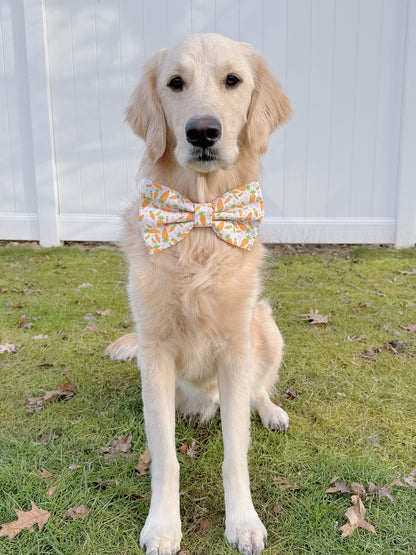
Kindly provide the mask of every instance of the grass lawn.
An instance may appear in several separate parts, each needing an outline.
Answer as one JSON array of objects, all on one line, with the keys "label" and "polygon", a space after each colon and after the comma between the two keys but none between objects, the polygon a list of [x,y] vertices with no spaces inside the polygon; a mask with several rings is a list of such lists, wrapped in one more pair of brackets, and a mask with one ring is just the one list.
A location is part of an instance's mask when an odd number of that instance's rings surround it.
[{"label": "grass lawn", "polygon": [[[285,359],[275,397],[289,414],[292,423],[287,433],[274,433],[263,428],[257,416],[253,420],[249,464],[254,503],[269,533],[268,554],[416,554],[416,488],[392,486],[395,503],[374,496],[365,502],[365,519],[375,527],[377,535],[359,528],[342,540],[339,528],[347,522],[345,512],[352,504],[350,495],[324,494],[335,474],[340,482],[384,485],[408,475],[416,466],[416,333],[403,327],[416,322],[416,269],[416,254],[416,250],[362,249],[323,249],[271,256],[264,267],[264,296],[272,302],[274,315],[286,342]],[[134,469],[145,446],[139,373],[134,362],[112,362],[103,355],[107,343],[133,328],[125,296],[125,264],[119,250],[104,249],[2,247],[0,251],[0,345],[14,344],[16,351],[0,353],[0,525],[17,519],[13,509],[29,511],[31,501],[52,514],[40,533],[36,524],[33,533],[23,530],[12,540],[0,536],[0,554],[142,554],[138,538],[148,510],[150,497],[150,475],[138,476]],[[205,426],[179,419],[175,433],[181,470],[182,549],[189,555],[234,553],[224,538],[224,506],[221,473],[222,443],[219,415]],[[27,412],[27,399],[41,395],[70,379],[77,391],[71,399],[53,402],[34,412]],[[122,435],[133,437],[131,451],[110,457],[100,450]],[[312,309],[329,316],[329,324],[314,325],[299,317]],[[89,514],[77,520],[62,517],[69,507],[87,505]],[[194,441],[199,453],[194,458],[180,452],[178,447]],[[297,485],[300,489],[280,488],[278,477]],[[291,400],[280,397],[291,386],[297,396]],[[48,478],[38,476],[42,467],[52,475]],[[48,498],[46,492],[56,485],[56,492]]]}]

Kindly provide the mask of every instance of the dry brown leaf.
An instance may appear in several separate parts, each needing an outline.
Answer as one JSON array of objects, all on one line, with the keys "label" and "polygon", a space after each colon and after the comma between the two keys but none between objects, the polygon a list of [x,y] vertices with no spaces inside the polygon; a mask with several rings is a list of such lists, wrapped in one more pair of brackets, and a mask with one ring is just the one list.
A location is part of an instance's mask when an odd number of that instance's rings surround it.
[{"label": "dry brown leaf", "polygon": [[283,509],[283,504],[280,500],[273,506],[272,510],[275,515],[278,516],[280,515]]},{"label": "dry brown leaf", "polygon": [[103,329],[102,331],[96,324],[92,324],[92,325],[87,327],[88,330],[92,332],[99,333],[103,333]]},{"label": "dry brown leaf", "polygon": [[292,400],[296,398],[297,396],[297,395],[294,390],[293,387],[289,387],[281,396],[281,398],[286,399]]},{"label": "dry brown leaf", "polygon": [[49,478],[53,476],[53,474],[48,471],[44,468],[42,467],[40,471],[38,471],[38,475],[42,478],[44,479]]},{"label": "dry brown leaf", "polygon": [[33,447],[34,446],[38,446],[47,445],[55,436],[54,432],[44,432],[38,442],[32,442]]},{"label": "dry brown leaf", "polygon": [[330,483],[334,483],[334,486],[329,488],[325,491],[325,494],[329,494],[333,493],[338,494],[343,494],[347,493],[349,494],[351,493],[349,488],[347,487],[345,483],[339,482],[337,476],[335,482],[331,481]]},{"label": "dry brown leaf", "polygon": [[367,493],[364,486],[360,483],[356,482],[351,482],[350,485],[351,493],[358,496],[364,502],[367,498]]},{"label": "dry brown leaf", "polygon": [[352,336],[347,336],[347,339],[344,341],[351,342],[355,341],[359,342],[363,340],[369,338],[365,335],[356,335]]},{"label": "dry brown leaf", "polygon": [[384,343],[383,347],[394,355],[398,355],[399,353],[403,352],[407,344],[405,341],[395,339],[391,341]]},{"label": "dry brown leaf", "polygon": [[139,461],[135,468],[138,474],[138,476],[142,476],[148,473],[148,467],[150,463],[151,460],[150,453],[146,447],[144,453],[139,455]]},{"label": "dry brown leaf", "polygon": [[14,344],[10,344],[6,343],[7,344],[0,345],[0,354],[2,354],[6,352],[13,353],[11,352],[16,352],[16,349]]},{"label": "dry brown leaf", "polygon": [[82,506],[75,506],[69,509],[63,514],[63,518],[69,517],[73,519],[74,520],[76,520],[84,516],[89,513],[90,509],[86,506],[84,505],[80,505]]},{"label": "dry brown leaf", "polygon": [[191,457],[195,457],[198,453],[198,449],[194,440],[190,446],[186,443],[179,447],[179,451],[183,454],[185,454]]},{"label": "dry brown leaf", "polygon": [[409,486],[413,488],[416,488],[415,475],[416,477],[416,469],[414,469],[411,473],[404,477],[404,482]]},{"label": "dry brown leaf", "polygon": [[356,306],[357,307],[352,307],[353,310],[360,310],[364,308],[368,308],[371,307],[371,302],[367,302],[365,303],[361,303]]},{"label": "dry brown leaf", "polygon": [[54,486],[50,488],[49,489],[46,493],[46,497],[50,498],[56,491],[57,490],[57,486]]},{"label": "dry brown leaf", "polygon": [[294,490],[299,490],[300,488],[297,484],[293,483],[290,483],[286,478],[278,477],[273,477],[273,481],[277,484],[279,488],[283,490],[287,489]]},{"label": "dry brown leaf", "polygon": [[199,523],[199,532],[202,534],[206,534],[206,533],[212,526],[211,522],[206,518],[201,518],[200,522]]},{"label": "dry brown leaf", "polygon": [[56,390],[46,391],[44,395],[40,397],[30,398],[27,401],[27,412],[39,412],[45,404],[58,400],[72,398],[75,394],[75,388],[73,383],[69,379],[69,381],[63,384],[58,384]]},{"label": "dry brown leaf", "polygon": [[35,325],[31,322],[28,322],[25,314],[23,314],[20,319],[19,322],[19,326],[23,328],[30,328],[34,326]]},{"label": "dry brown leaf", "polygon": [[374,484],[371,482],[369,482],[367,488],[368,494],[371,496],[376,496],[381,500],[385,498],[388,498],[391,502],[395,503],[394,497],[393,497],[388,488],[390,486],[378,486]]},{"label": "dry brown leaf", "polygon": [[406,484],[403,484],[399,479],[395,479],[391,484],[384,486],[388,489],[389,489],[394,486],[402,487],[406,487]]},{"label": "dry brown leaf", "polygon": [[301,319],[304,320],[308,321],[311,325],[315,325],[328,324],[329,322],[329,315],[324,315],[320,314],[318,310],[316,310],[310,309],[310,313],[300,315]]},{"label": "dry brown leaf", "polygon": [[12,539],[24,529],[34,532],[33,525],[37,523],[40,531],[49,519],[50,513],[47,511],[37,507],[33,501],[31,501],[32,510],[28,511],[22,511],[15,509],[14,510],[18,518],[17,520],[9,523],[3,524],[0,531],[0,536],[8,536],[10,540]]},{"label": "dry brown leaf", "polygon": [[107,310],[96,310],[96,314],[100,315],[101,316],[106,316],[110,314],[110,309],[105,309]]},{"label": "dry brown leaf", "polygon": [[380,349],[378,348],[372,347],[374,348],[366,349],[361,353],[361,356],[366,359],[372,359],[376,354],[380,353]]},{"label": "dry brown leaf", "polygon": [[120,435],[117,440],[112,441],[109,446],[100,448],[102,453],[106,453],[105,457],[111,457],[119,453],[119,452],[126,453],[131,449],[132,436],[131,435],[127,437],[123,435]]},{"label": "dry brown leaf", "polygon": [[348,520],[348,523],[340,527],[340,530],[342,530],[342,538],[349,536],[353,532],[355,528],[359,527],[367,530],[377,535],[374,526],[365,521],[364,517],[366,512],[365,508],[362,501],[358,495],[353,495],[351,499],[354,505],[348,508],[345,514]]},{"label": "dry brown leaf", "polygon": [[79,290],[83,288],[90,287],[92,287],[92,284],[88,282],[87,283],[83,283],[78,286],[77,289]]},{"label": "dry brown leaf", "polygon": [[405,275],[411,275],[416,274],[416,269],[414,268],[410,271],[404,270],[400,271],[400,274]]},{"label": "dry brown leaf", "polygon": [[414,300],[408,300],[407,299],[406,304],[405,306],[407,307],[411,307],[416,306],[416,299],[412,299]]},{"label": "dry brown leaf", "polygon": [[407,325],[406,326],[402,326],[403,329],[413,332],[416,332],[416,324],[407,323]]}]

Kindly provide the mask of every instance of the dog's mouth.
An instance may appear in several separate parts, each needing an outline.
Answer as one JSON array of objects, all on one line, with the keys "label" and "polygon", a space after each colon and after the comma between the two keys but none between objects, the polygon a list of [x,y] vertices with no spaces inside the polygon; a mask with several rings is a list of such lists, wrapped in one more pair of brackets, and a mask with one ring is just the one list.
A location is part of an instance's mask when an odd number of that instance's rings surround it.
[{"label": "dog's mouth", "polygon": [[193,147],[189,153],[188,164],[193,166],[197,166],[200,170],[204,171],[208,171],[213,169],[213,167],[222,166],[224,162],[220,153],[217,148],[210,147],[206,148],[198,147]]}]

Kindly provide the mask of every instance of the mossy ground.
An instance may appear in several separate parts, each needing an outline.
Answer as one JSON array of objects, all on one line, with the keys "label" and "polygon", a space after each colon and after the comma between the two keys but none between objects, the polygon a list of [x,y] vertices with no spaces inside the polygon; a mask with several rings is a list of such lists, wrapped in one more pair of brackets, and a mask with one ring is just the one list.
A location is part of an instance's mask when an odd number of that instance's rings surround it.
[{"label": "mossy ground", "polygon": [[[376,499],[366,502],[366,520],[376,527],[377,536],[358,528],[349,538],[341,539],[340,526],[346,522],[344,513],[351,504],[350,497],[323,494],[334,474],[345,480],[384,485],[416,468],[416,334],[402,327],[416,320],[416,274],[401,274],[416,267],[416,250],[358,249],[287,256],[271,255],[264,267],[264,296],[273,301],[275,318],[286,341],[285,360],[274,399],[291,386],[298,396],[293,400],[280,400],[292,421],[287,433],[273,433],[263,428],[257,416],[253,418],[249,464],[254,503],[270,535],[266,554],[392,554],[416,552],[416,489],[393,488],[396,503]],[[41,249],[14,247],[0,249],[0,344],[15,343],[17,352],[0,354],[0,524],[16,519],[13,509],[30,510],[30,499],[52,514],[41,533],[22,531],[13,541],[0,537],[0,553],[27,555],[53,553],[71,555],[141,554],[138,538],[149,507],[150,477],[138,477],[133,469],[145,447],[139,374],[135,362],[112,362],[103,355],[107,342],[132,329],[125,293],[125,264],[119,250],[65,248]],[[219,415],[205,426],[179,419],[176,432],[176,446],[195,441],[199,451],[195,459],[177,452],[181,467],[181,508],[184,537],[181,548],[190,555],[234,553],[223,537],[224,509],[221,470],[223,450]],[[76,385],[76,396],[67,401],[51,403],[32,415],[26,411],[26,399],[51,389],[68,378]],[[121,434],[133,436],[132,452],[107,459],[100,450]],[[329,325],[314,326],[298,317],[312,309],[329,316]],[[69,507],[85,504],[91,509],[87,517],[74,521],[61,517]],[[297,484],[300,490],[280,490],[273,478],[279,476]],[[403,350],[397,354],[384,345],[393,340],[405,341]],[[198,531],[198,521],[204,517],[213,525],[208,531]],[[360,355],[367,348],[381,349],[369,360]],[[33,445],[46,431],[52,439],[45,445]],[[44,466],[54,477],[42,480],[37,473]],[[34,327],[19,327],[22,314]],[[44,493],[55,484],[58,490],[50,499]],[[93,321],[102,331],[93,333],[87,327]],[[95,311],[108,309],[110,314],[100,317]],[[277,516],[274,508],[279,500],[283,506]],[[41,333],[49,338],[32,339]],[[69,464],[81,467],[70,471]]]}]

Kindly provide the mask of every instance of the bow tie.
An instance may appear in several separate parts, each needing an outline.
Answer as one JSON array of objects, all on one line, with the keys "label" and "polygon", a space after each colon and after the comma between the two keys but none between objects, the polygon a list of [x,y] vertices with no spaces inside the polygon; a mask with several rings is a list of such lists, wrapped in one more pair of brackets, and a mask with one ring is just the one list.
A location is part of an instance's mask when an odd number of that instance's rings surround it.
[{"label": "bow tie", "polygon": [[169,247],[184,239],[194,227],[211,227],[218,237],[231,245],[250,250],[256,237],[264,213],[263,202],[259,182],[254,182],[226,193],[209,203],[198,204],[193,202],[173,189],[148,180],[145,184],[141,197],[139,223],[148,251],[152,254]]}]

